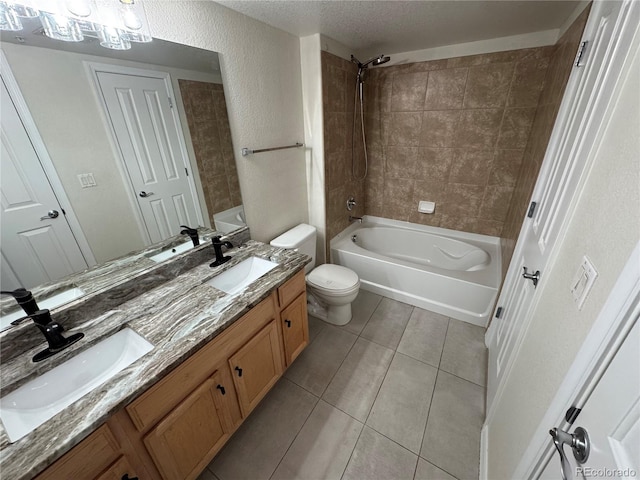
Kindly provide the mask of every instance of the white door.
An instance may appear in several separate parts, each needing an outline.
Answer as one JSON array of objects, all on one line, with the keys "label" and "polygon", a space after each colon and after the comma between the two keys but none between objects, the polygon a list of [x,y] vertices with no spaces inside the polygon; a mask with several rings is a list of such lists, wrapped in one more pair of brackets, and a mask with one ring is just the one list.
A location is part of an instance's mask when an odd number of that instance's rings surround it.
[{"label": "white door", "polygon": [[116,137],[142,216],[150,241],[154,243],[178,234],[182,225],[194,227],[202,223],[198,214],[199,206],[194,188],[188,177],[188,162],[177,117],[172,112],[173,103],[168,85],[164,78],[102,72],[98,70],[97,78]]},{"label": "white door", "polygon": [[[630,332],[588,399],[573,426],[582,427],[587,431],[591,444],[589,456],[584,464],[577,464],[569,446],[565,445],[564,450],[570,465],[570,472],[574,478],[638,478],[640,473],[640,325],[636,320],[636,325]],[[539,478],[546,480],[558,480],[562,478],[559,453],[555,452]]]},{"label": "white door", "polygon": [[529,320],[529,315],[537,298],[533,281],[523,278],[524,268],[531,274],[540,271],[538,289],[545,280],[545,272],[553,247],[561,232],[587,164],[587,154],[602,135],[601,126],[624,59],[639,21],[640,5],[632,0],[594,2],[582,40],[587,42],[582,66],[574,68],[568,83],[558,117],[532,198],[537,204],[532,219],[525,219],[497,306],[502,308],[500,318],[494,318],[486,334],[486,342],[489,349],[487,407],[489,414],[501,382],[508,372]]},{"label": "white door", "polygon": [[1,256],[1,290],[11,290],[19,287],[32,288],[40,284],[52,281],[87,268],[87,264],[67,222],[63,211],[54,193],[3,80],[1,96],[1,137],[0,168],[1,218],[0,236]]}]

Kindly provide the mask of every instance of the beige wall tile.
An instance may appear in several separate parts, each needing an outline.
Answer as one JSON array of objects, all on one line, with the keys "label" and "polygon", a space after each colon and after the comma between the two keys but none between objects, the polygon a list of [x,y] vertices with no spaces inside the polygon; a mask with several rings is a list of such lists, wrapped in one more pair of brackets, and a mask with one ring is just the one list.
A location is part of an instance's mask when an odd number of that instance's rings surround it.
[{"label": "beige wall tile", "polygon": [[408,199],[413,198],[413,182],[407,181],[403,179],[385,178],[383,200],[383,210],[385,218],[392,218],[406,221],[411,207]]},{"label": "beige wall tile", "polygon": [[424,110],[437,110],[460,109],[463,102],[468,69],[466,68],[458,68],[454,69],[450,69],[434,71],[429,73]]},{"label": "beige wall tile", "polygon": [[484,186],[459,184],[449,183],[446,188],[444,204],[442,214],[448,216],[456,216],[477,217],[484,194]]},{"label": "beige wall tile", "polygon": [[515,187],[523,157],[524,149],[496,149],[491,170],[488,181],[488,185],[498,185]]},{"label": "beige wall tile", "polygon": [[479,216],[482,219],[494,220],[504,222],[509,206],[513,191],[513,187],[491,186],[486,189],[480,209]]},{"label": "beige wall tile", "polygon": [[516,149],[525,147],[527,143],[536,112],[536,107],[532,108],[509,108],[505,110],[504,118],[501,127],[497,147],[504,149]]},{"label": "beige wall tile", "polygon": [[507,107],[536,107],[543,88],[545,79],[551,58],[547,56],[540,59],[530,58],[528,57],[516,64],[514,75],[507,101]]},{"label": "beige wall tile", "polygon": [[451,68],[466,67],[480,65],[484,63],[485,59],[484,55],[474,55],[470,56],[458,57],[447,59],[446,68]]},{"label": "beige wall tile", "polygon": [[385,149],[386,164],[385,169],[385,174],[387,178],[400,178],[413,179],[415,175],[416,163],[417,163],[419,150],[417,147],[410,147],[390,146]]},{"label": "beige wall tile", "polygon": [[447,148],[425,148],[421,147],[418,152],[418,156],[415,171],[415,178],[418,179],[434,181],[439,183],[444,186],[448,181],[452,158],[453,153],[453,149]]},{"label": "beige wall tile", "polygon": [[390,124],[388,128],[387,141],[387,145],[412,146],[419,146],[422,118],[422,114],[418,112],[394,112],[390,114]]},{"label": "beige wall tile", "polygon": [[454,136],[460,117],[460,111],[454,110],[444,110],[442,111],[425,111],[422,115],[421,130],[419,136],[419,145],[427,147],[450,147],[454,145]]},{"label": "beige wall tile", "polygon": [[477,219],[473,217],[464,216],[464,214],[452,215],[448,215],[442,214],[440,221],[440,227],[454,230],[471,232],[475,232],[476,228]]},{"label": "beige wall tile", "polygon": [[481,110],[463,110],[454,136],[453,145],[458,148],[473,148],[490,149],[494,147],[497,140],[504,111],[501,109],[483,109]]},{"label": "beige wall tile", "polygon": [[501,64],[492,64],[477,66],[469,68],[463,104],[465,108],[498,108],[504,106],[509,92],[509,86],[512,80],[514,68],[514,63],[503,63]]},{"label": "beige wall tile", "polygon": [[466,150],[460,149],[453,149],[450,174],[448,181],[451,183],[458,183],[470,185],[486,185],[492,167],[492,163],[494,154],[493,150],[482,150],[470,149]]},{"label": "beige wall tile", "polygon": [[424,72],[419,73],[398,73],[393,76],[391,102],[391,109],[394,111],[414,111],[423,110],[427,85],[427,80],[430,73]]}]

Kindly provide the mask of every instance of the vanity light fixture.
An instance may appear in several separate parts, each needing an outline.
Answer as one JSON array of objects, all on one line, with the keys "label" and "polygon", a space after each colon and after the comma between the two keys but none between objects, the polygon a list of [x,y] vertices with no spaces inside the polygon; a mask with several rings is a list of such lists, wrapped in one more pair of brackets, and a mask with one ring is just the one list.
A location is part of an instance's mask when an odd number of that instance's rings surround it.
[{"label": "vanity light fixture", "polygon": [[86,37],[98,38],[102,47],[119,50],[131,49],[131,42],[145,43],[152,41],[148,24],[141,0],[20,0],[16,1],[0,0],[0,30],[19,31],[23,29],[23,20],[38,18],[41,24],[44,34],[53,39],[72,42],[81,42]]}]

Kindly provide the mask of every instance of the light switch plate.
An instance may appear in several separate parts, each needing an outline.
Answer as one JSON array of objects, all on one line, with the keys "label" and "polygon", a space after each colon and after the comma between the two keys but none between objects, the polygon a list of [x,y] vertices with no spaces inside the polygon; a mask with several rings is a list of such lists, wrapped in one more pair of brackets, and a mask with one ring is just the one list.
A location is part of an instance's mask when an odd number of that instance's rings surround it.
[{"label": "light switch plate", "polygon": [[589,259],[584,255],[571,284],[571,291],[573,299],[577,306],[578,310],[581,310],[587,296],[593,285],[598,274],[595,268]]},{"label": "light switch plate", "polygon": [[79,180],[82,187],[83,188],[88,188],[93,187],[97,185],[94,177],[92,173],[87,173],[85,174],[78,174],[77,176]]}]

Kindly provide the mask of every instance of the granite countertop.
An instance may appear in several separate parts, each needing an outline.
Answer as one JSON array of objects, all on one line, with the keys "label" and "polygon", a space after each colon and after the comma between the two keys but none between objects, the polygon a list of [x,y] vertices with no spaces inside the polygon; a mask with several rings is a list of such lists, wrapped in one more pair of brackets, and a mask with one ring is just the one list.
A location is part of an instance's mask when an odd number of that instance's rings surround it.
[{"label": "granite countertop", "polygon": [[[111,309],[72,328],[67,328],[67,335],[80,331],[86,334],[83,340],[48,360],[35,365],[30,358],[43,347],[44,338],[39,344],[2,364],[1,378],[4,395],[30,379],[57,365],[106,337],[126,327],[130,328],[154,345],[154,349],[106,382],[15,443],[10,444],[4,428],[0,424],[0,471],[4,477],[18,480],[32,478],[81,441],[114,414],[150,387],[269,295],[271,291],[289,279],[310,261],[309,257],[250,240],[244,246],[227,251],[234,258],[220,267],[210,268],[211,258],[167,281]],[[280,264],[237,295],[229,295],[203,283],[253,255]],[[191,256],[198,259],[198,252],[167,263],[185,262]]]}]

